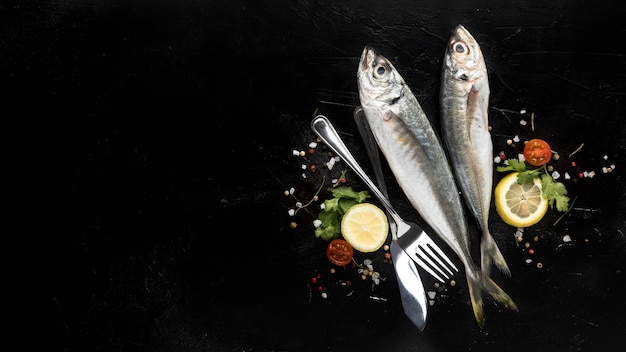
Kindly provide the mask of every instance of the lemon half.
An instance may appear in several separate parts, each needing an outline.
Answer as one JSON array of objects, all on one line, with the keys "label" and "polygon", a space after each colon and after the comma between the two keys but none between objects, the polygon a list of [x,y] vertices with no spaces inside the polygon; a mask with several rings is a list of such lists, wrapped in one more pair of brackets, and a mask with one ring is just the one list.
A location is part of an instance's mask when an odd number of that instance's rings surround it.
[{"label": "lemon half", "polygon": [[540,221],[546,213],[548,208],[548,201],[543,197],[542,190],[542,184],[539,178],[534,178],[532,183],[523,184],[521,185],[517,183],[517,178],[518,172],[513,172],[503,178],[497,185],[494,192],[496,211],[507,224],[521,228],[533,225]]},{"label": "lemon half", "polygon": [[341,223],[341,231],[344,238],[355,249],[364,253],[376,251],[385,243],[389,229],[388,220],[384,212],[378,207],[370,203],[360,203],[349,208],[342,218]]}]

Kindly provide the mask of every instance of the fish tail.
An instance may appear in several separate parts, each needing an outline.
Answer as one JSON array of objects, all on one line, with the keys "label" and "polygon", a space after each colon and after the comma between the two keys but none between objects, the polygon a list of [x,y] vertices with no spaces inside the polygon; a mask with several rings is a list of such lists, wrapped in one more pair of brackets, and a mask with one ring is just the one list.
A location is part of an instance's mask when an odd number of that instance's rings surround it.
[{"label": "fish tail", "polygon": [[482,281],[480,273],[476,271],[472,273],[467,272],[466,275],[468,284],[470,300],[476,321],[481,329],[485,328],[484,327],[484,313],[483,309],[482,288]]},{"label": "fish tail", "polygon": [[490,276],[491,268],[492,263],[503,273],[508,277],[511,278],[511,273],[509,268],[494,239],[487,229],[485,230],[481,238],[480,248],[481,252],[481,269],[484,275]]},{"label": "fish tail", "polygon": [[483,275],[482,282],[482,286],[483,290],[491,295],[494,299],[502,304],[508,308],[515,311],[519,311],[518,307],[508,294],[503,291],[489,276]]},{"label": "fish tail", "polygon": [[515,311],[519,311],[518,307],[508,294],[501,289],[490,277],[477,270],[472,273],[467,273],[467,277],[470,299],[476,321],[481,329],[483,329],[485,324],[484,319],[483,301],[482,297],[483,293],[489,293],[494,299],[508,308]]}]

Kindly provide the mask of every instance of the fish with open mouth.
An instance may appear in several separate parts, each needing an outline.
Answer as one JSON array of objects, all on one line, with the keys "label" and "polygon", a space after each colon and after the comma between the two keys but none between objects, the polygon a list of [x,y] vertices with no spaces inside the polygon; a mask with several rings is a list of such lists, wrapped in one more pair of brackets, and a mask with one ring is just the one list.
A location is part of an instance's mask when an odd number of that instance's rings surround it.
[{"label": "fish with open mouth", "polygon": [[397,181],[407,198],[423,219],[452,249],[464,264],[474,315],[479,326],[484,327],[484,316],[482,304],[482,295],[485,291],[511,309],[518,309],[513,301],[491,278],[483,275],[481,270],[474,262],[470,254],[469,231],[463,211],[462,204],[452,171],[439,138],[417,100],[404,80],[388,59],[379,54],[374,49],[365,46],[358,66],[357,81],[361,105],[374,136]]},{"label": "fish with open mouth", "polygon": [[458,183],[467,205],[481,229],[481,268],[484,274],[490,274],[491,262],[505,274],[511,276],[508,266],[489,230],[489,217],[492,191],[493,169],[493,149],[491,135],[488,129],[488,106],[490,92],[486,65],[479,45],[472,35],[462,25],[458,25],[453,31],[447,44],[441,78],[440,100],[442,133]]}]

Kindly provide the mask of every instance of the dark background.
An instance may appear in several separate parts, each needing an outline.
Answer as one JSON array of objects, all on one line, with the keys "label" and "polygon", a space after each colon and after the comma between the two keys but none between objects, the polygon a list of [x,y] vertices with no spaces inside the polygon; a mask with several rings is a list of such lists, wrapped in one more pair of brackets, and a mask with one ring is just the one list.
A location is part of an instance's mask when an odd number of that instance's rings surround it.
[{"label": "dark background", "polygon": [[[626,146],[626,64],[624,6],[620,1],[373,1],[88,1],[6,1],[0,3],[0,68],[2,87],[4,165],[5,223],[3,234],[4,308],[1,315],[6,327],[0,340],[4,351],[454,351],[595,351],[624,342],[625,316],[626,195],[623,172]],[[297,229],[291,229],[287,211],[295,200],[282,194],[292,186],[303,199],[312,195],[320,178],[301,179],[301,160],[291,154],[314,140],[308,125],[315,113],[323,113],[333,121],[361,160],[365,159],[351,113],[358,104],[355,70],[364,45],[373,45],[394,62],[437,127],[438,93],[444,43],[453,27],[461,22],[480,42],[489,70],[494,148],[507,151],[505,141],[512,136],[546,138],[563,157],[558,167],[573,174],[595,169],[596,177],[566,182],[576,207],[556,227],[551,225],[560,215],[553,212],[526,234],[542,238],[534,246],[543,268],[525,262],[529,254],[514,242],[513,230],[492,213],[492,230],[513,272],[513,279],[493,275],[521,308],[513,313],[486,299],[486,329],[478,329],[466,300],[464,275],[456,275],[457,286],[444,289],[430,309],[426,330],[419,333],[402,312],[392,266],[379,265],[382,252],[371,255],[388,279],[373,292],[388,301],[372,301],[369,284],[356,279],[352,295],[326,278],[330,266],[324,255],[325,242],[313,237],[313,212],[299,212]],[[321,272],[331,295],[322,300],[309,278]],[[389,187],[402,216],[414,216],[392,181]],[[534,131],[519,124],[521,109],[536,113]],[[602,166],[615,164],[613,173],[602,174]],[[585,146],[571,158],[567,157],[583,142]],[[432,291],[432,281],[424,275],[425,286]],[[320,163],[322,152],[307,160]],[[349,176],[350,185],[363,187]],[[339,273],[350,278],[353,270]]]}]

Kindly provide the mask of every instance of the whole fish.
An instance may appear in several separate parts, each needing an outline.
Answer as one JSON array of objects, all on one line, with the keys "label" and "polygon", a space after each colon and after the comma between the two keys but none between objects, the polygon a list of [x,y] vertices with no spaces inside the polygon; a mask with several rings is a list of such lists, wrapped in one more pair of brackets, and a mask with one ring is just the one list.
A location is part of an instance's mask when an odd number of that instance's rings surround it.
[{"label": "whole fish", "polygon": [[446,145],[457,180],[467,205],[482,230],[481,243],[481,268],[484,274],[489,274],[492,262],[504,273],[510,277],[510,270],[490,232],[488,223],[491,202],[493,171],[493,149],[491,136],[488,127],[488,103],[490,93],[487,70],[479,44],[461,24],[454,29],[447,44],[442,71],[440,95],[441,118],[443,139]]},{"label": "whole fish", "polygon": [[473,311],[478,325],[484,327],[484,317],[482,305],[482,293],[487,292],[511,309],[518,309],[510,297],[487,276],[483,276],[481,271],[471,258],[468,228],[463,212],[462,203],[448,162],[439,138],[412,92],[391,62],[371,48],[365,47],[358,67],[357,80],[361,105],[378,145],[386,159],[398,183],[410,202],[424,220],[453,250],[464,264]]}]

